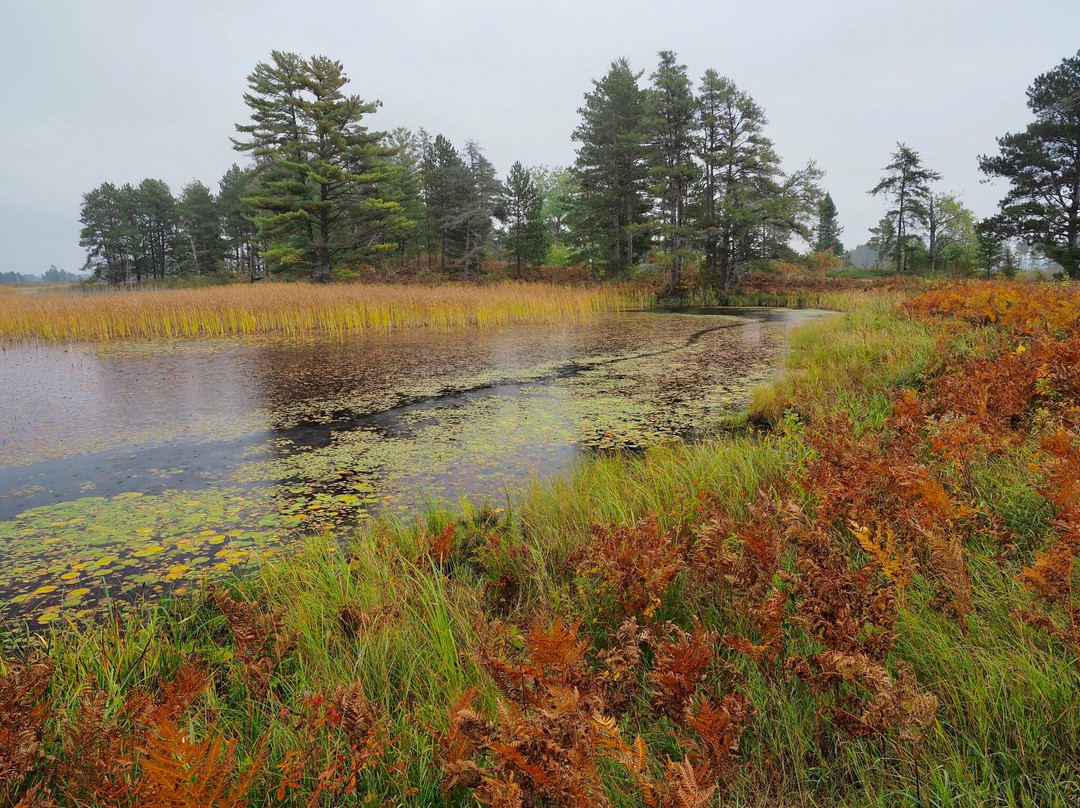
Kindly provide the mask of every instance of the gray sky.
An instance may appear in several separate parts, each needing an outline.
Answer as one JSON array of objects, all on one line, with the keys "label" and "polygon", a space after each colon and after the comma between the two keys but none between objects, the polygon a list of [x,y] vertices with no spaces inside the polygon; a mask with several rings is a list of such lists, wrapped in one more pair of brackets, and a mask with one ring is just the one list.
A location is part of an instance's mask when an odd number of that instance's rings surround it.
[{"label": "gray sky", "polygon": [[571,138],[582,96],[618,56],[651,73],[660,49],[674,50],[696,79],[709,66],[729,77],[768,111],[770,134],[789,171],[815,158],[838,207],[847,247],[863,241],[884,210],[881,200],[866,196],[899,139],[920,152],[926,164],[945,175],[939,188],[956,192],[980,217],[992,213],[1003,187],[981,183],[975,156],[995,150],[994,138],[1029,122],[1024,91],[1033,78],[1080,49],[1080,0],[787,0],[621,0],[384,1],[178,0],[0,0],[0,271],[41,272],[51,264],[76,270],[85,260],[78,241],[80,195],[104,181],[136,183],[146,176],[164,179],[176,192],[194,178],[211,186],[240,155],[230,149],[234,123],[246,120],[245,75],[273,49],[331,56],[344,63],[354,93],[385,105],[368,123],[382,130],[401,125],[445,134],[460,146],[467,137],[478,141],[503,175],[512,163],[566,165],[575,157]]}]

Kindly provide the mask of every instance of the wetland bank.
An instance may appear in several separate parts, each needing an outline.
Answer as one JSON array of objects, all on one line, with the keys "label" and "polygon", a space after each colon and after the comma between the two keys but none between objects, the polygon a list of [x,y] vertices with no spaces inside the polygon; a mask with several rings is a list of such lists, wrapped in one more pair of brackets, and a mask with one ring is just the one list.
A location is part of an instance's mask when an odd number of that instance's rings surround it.
[{"label": "wetland bank", "polygon": [[5,346],[0,382],[7,393],[0,445],[0,597],[7,611],[44,624],[64,614],[82,615],[116,597],[134,598],[184,591],[203,578],[237,572],[249,563],[269,558],[305,535],[355,523],[381,513],[409,520],[433,505],[459,506],[462,498],[504,508],[533,478],[563,473],[584,453],[636,451],[661,443],[699,437],[747,404],[749,389],[773,373],[791,327],[823,312],[779,309],[698,309],[607,312],[559,323],[521,323],[489,329],[409,330],[358,335],[256,336],[193,341],[125,342],[103,345],[37,343]]}]

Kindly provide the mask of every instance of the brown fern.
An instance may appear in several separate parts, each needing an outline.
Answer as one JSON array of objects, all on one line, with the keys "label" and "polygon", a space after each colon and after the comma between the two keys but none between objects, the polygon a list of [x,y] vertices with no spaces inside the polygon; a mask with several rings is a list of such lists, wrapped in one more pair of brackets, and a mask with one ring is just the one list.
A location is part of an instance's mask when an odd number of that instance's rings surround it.
[{"label": "brown fern", "polygon": [[141,766],[142,774],[136,789],[136,807],[141,808],[244,808],[247,804],[246,795],[261,774],[263,759],[261,750],[256,754],[254,762],[243,772],[238,771],[234,741],[227,741],[220,736],[210,737],[198,742],[186,736],[175,723],[166,719],[149,736]]},{"label": "brown fern", "polygon": [[[0,677],[0,803],[6,804],[12,801],[26,777],[34,771],[45,755],[42,747],[45,721],[51,715],[51,704],[48,694],[53,672],[53,665],[46,657],[33,657],[23,662],[7,662],[0,670],[6,669]],[[35,794],[45,799],[39,789]]]},{"label": "brown fern", "polygon": [[227,621],[233,636],[236,648],[236,656],[242,666],[244,682],[252,701],[261,701],[269,691],[272,676],[281,663],[294,649],[298,636],[284,628],[284,616],[282,612],[264,614],[256,603],[235,600],[225,592],[210,585],[208,591]]},{"label": "brown fern", "polygon": [[686,567],[685,549],[676,544],[672,533],[660,531],[657,515],[651,514],[634,526],[612,527],[591,525],[592,541],[588,548],[588,556],[578,567],[579,574],[593,582],[593,593],[601,606],[610,601],[618,606],[619,619],[633,615],[651,619],[662,604],[676,575]]},{"label": "brown fern", "polygon": [[648,631],[640,629],[636,617],[631,616],[625,619],[616,633],[614,646],[598,654],[600,669],[597,675],[598,681],[604,685],[608,710],[615,715],[620,715],[630,709],[633,700],[642,690],[643,665],[642,661],[641,646],[652,634]]},{"label": "brown fern", "polygon": [[441,791],[446,794],[459,787],[476,789],[482,782],[482,770],[472,759],[476,749],[489,743],[496,728],[477,714],[472,708],[477,692],[475,688],[469,688],[449,711],[450,726],[446,733],[434,732],[436,759],[442,770]]},{"label": "brown fern", "polygon": [[744,612],[758,634],[759,642],[755,643],[747,638],[735,635],[725,635],[724,642],[758,663],[775,661],[782,648],[782,631],[790,594],[785,590],[778,589],[760,606],[749,605]]},{"label": "brown fern", "polygon": [[559,617],[549,629],[543,631],[536,625],[527,635],[526,644],[532,665],[540,678],[567,683],[575,670],[580,670],[589,643],[578,640],[580,623],[566,624]]},{"label": "brown fern", "polygon": [[698,773],[688,759],[677,762],[669,760],[667,770],[667,780],[665,788],[668,804],[680,808],[703,808],[711,803],[717,790],[715,785],[706,787],[702,786],[698,777]]},{"label": "brown fern", "polygon": [[148,703],[145,692],[130,693],[124,707],[116,714],[106,719],[106,696],[102,693],[89,690],[82,695],[78,708],[61,729],[64,755],[57,760],[55,779],[58,792],[73,804],[91,804],[103,806],[122,806],[128,804],[132,796],[137,752],[143,740],[142,733],[132,733],[123,719],[129,705],[138,713],[144,712]]},{"label": "brown fern", "polygon": [[652,702],[654,709],[667,715],[677,721],[683,721],[695,692],[714,656],[714,646],[719,636],[715,632],[706,630],[697,621],[690,633],[673,624],[668,623],[653,643],[654,655],[653,667],[646,676],[652,687]]},{"label": "brown fern", "polygon": [[694,731],[696,739],[694,743],[701,759],[707,762],[711,775],[709,779],[727,778],[739,754],[740,741],[751,720],[753,710],[748,699],[742,693],[733,693],[718,701],[712,698],[704,700],[687,719],[687,727]]},{"label": "brown fern", "polygon": [[446,569],[450,566],[455,557],[456,542],[455,541],[456,525],[451,521],[441,532],[428,535],[426,539],[425,555],[435,566]]}]

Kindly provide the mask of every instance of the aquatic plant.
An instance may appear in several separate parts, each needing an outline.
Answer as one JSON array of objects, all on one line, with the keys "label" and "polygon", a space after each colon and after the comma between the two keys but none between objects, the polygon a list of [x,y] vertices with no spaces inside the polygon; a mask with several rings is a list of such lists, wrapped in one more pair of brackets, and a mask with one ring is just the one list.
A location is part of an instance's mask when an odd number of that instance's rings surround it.
[{"label": "aquatic plant", "polygon": [[498,327],[520,322],[555,322],[587,316],[599,311],[638,307],[648,302],[640,292],[620,287],[573,287],[542,284],[506,283],[487,285],[431,285],[266,283],[257,285],[237,284],[196,289],[66,291],[44,294],[7,296],[0,310],[0,340],[35,340],[64,342],[199,338],[272,333],[295,336],[317,333],[332,336],[407,328]]}]

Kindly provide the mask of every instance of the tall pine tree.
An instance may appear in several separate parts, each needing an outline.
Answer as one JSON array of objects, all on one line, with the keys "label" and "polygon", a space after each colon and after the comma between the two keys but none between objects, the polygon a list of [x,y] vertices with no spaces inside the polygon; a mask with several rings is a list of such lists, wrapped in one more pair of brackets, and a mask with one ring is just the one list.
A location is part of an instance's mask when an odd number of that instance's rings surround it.
[{"label": "tall pine tree", "polygon": [[685,250],[690,232],[686,226],[686,210],[690,188],[698,173],[693,160],[697,104],[685,65],[677,64],[675,53],[661,50],[659,67],[652,75],[653,86],[647,96],[647,124],[650,140],[650,172],[652,187],[660,212],[659,233],[662,238],[667,257],[669,278],[668,293],[674,297],[679,293]]},{"label": "tall pine tree", "polygon": [[465,210],[471,195],[471,177],[463,159],[451,142],[440,133],[425,149],[422,165],[425,202],[428,226],[439,254],[439,272],[445,275],[447,268],[447,259],[456,260],[464,254],[467,246],[467,231]]},{"label": "tall pine tree", "polygon": [[895,204],[885,215],[891,222],[893,235],[892,247],[895,270],[900,274],[909,270],[909,257],[912,247],[911,240],[926,221],[930,194],[930,182],[941,179],[940,174],[923,166],[919,154],[904,143],[899,143],[890,163],[883,169],[886,173],[878,183],[868,192],[872,195],[883,195]]},{"label": "tall pine tree", "polygon": [[254,179],[252,172],[243,170],[234,163],[219,180],[218,206],[222,224],[222,235],[225,243],[226,257],[231,271],[236,274],[246,275],[251,282],[262,275],[262,265],[258,248],[258,231],[250,209],[243,204],[243,199],[249,197]]},{"label": "tall pine tree", "polygon": [[503,236],[503,242],[516,267],[516,277],[521,278],[524,265],[537,265],[543,261],[548,249],[548,236],[543,219],[544,200],[529,170],[525,169],[520,162],[514,162],[505,183],[506,191],[503,206],[505,211],[506,227]]},{"label": "tall pine tree", "polygon": [[500,203],[504,195],[504,187],[498,178],[494,167],[483,154],[480,146],[471,140],[466,143],[464,157],[468,180],[467,192],[465,203],[460,212],[465,226],[465,249],[462,255],[462,271],[465,278],[479,272],[483,260],[491,254],[494,240],[494,228],[493,217],[502,216]]},{"label": "tall pine tree", "polygon": [[645,118],[645,94],[638,84],[641,74],[632,70],[624,58],[612,63],[607,75],[593,82],[593,90],[585,95],[585,103],[578,111],[582,119],[572,136],[579,144],[573,173],[577,188],[569,218],[587,257],[598,261],[601,267],[609,273],[616,273],[630,266],[648,247],[648,239],[642,236],[650,206],[648,199],[648,169]]},{"label": "tall pine tree", "polygon": [[1000,204],[1000,213],[989,224],[1000,236],[1022,238],[1047,257],[1059,263],[1073,279],[1080,278],[1080,55],[1079,51],[1075,56],[1064,59],[1057,67],[1037,77],[1027,91],[1027,105],[1036,119],[1021,132],[1007,134],[998,139],[999,155],[979,157],[980,169],[990,177],[1001,177],[1009,180],[1009,189]]},{"label": "tall pine tree", "polygon": [[749,261],[767,256],[764,236],[766,224],[775,219],[779,206],[773,203],[780,193],[782,177],[779,157],[764,130],[767,120],[761,107],[729,79],[710,69],[705,72],[700,85],[698,155],[703,167],[703,180],[700,184],[699,216],[695,227],[704,245],[706,278],[726,289],[735,279],[740,268]]},{"label": "tall pine tree", "polygon": [[369,132],[361,120],[376,111],[379,102],[366,102],[342,90],[348,82],[341,63],[320,55],[304,60],[296,55],[274,51],[270,63],[260,63],[248,78],[250,90],[244,97],[253,117],[250,124],[236,126],[246,139],[233,140],[236,148],[253,154],[258,183],[245,203],[258,212],[255,219],[266,245],[265,258],[274,265],[299,268],[316,281],[327,281],[336,263],[393,250],[397,245],[391,230],[400,226],[400,205],[381,196],[389,172],[387,160],[392,154],[383,132]]},{"label": "tall pine tree", "polygon": [[222,267],[225,251],[221,227],[221,217],[216,198],[206,185],[198,181],[193,181],[184,188],[177,204],[179,226],[177,250],[181,273],[188,274],[205,275],[219,271]]}]

